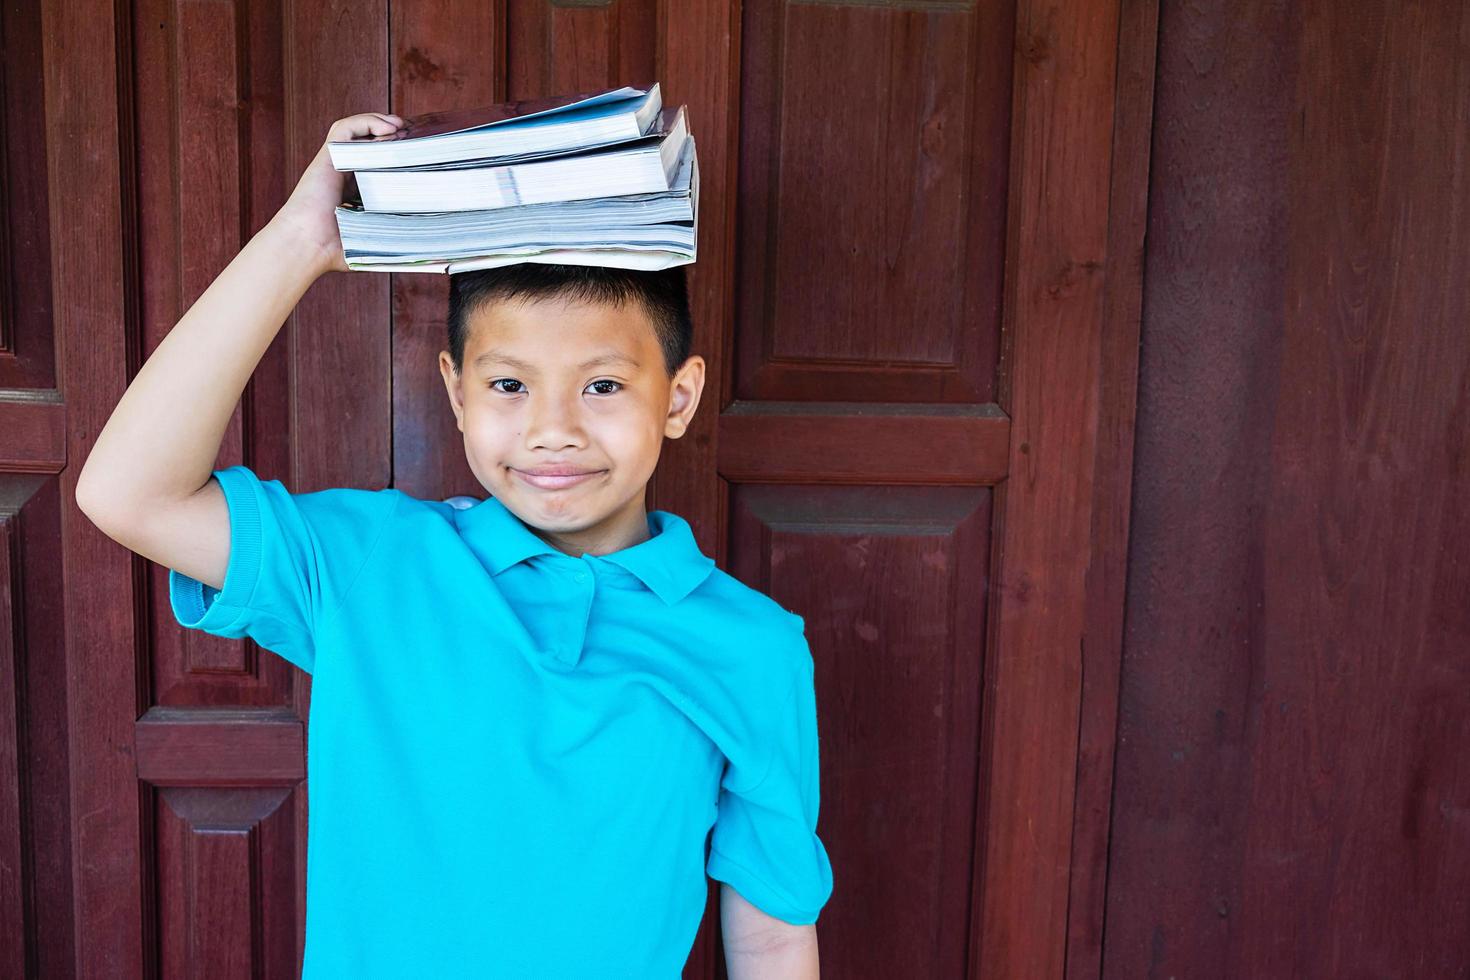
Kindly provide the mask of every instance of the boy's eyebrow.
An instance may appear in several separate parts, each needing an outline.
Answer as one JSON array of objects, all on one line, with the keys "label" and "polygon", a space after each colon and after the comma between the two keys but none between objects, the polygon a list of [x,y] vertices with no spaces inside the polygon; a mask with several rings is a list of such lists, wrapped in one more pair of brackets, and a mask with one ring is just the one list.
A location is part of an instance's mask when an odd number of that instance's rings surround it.
[{"label": "boy's eyebrow", "polygon": [[[502,363],[521,371],[534,371],[533,366],[512,356],[505,352],[497,349],[490,349],[479,355],[473,362],[473,366],[478,369],[491,363]],[[595,366],[618,362],[625,362],[631,366],[638,367],[640,363],[633,358],[616,351],[610,351],[594,357],[577,366],[579,370]]]}]

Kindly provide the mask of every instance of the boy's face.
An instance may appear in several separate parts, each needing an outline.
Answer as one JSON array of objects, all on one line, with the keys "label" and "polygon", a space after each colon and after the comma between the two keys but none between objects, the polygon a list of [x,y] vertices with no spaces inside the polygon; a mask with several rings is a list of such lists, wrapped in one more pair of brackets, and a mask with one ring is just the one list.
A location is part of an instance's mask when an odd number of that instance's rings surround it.
[{"label": "boy's face", "polygon": [[636,299],[620,307],[555,297],[541,300],[488,301],[472,312],[467,323],[463,375],[455,375],[449,351],[441,351],[439,362],[472,472],[491,494],[554,546],[571,555],[610,553],[648,538],[644,492],[658,460],[663,439],[683,436],[696,409],[704,381],[704,359],[692,355],[670,379],[652,321]]}]

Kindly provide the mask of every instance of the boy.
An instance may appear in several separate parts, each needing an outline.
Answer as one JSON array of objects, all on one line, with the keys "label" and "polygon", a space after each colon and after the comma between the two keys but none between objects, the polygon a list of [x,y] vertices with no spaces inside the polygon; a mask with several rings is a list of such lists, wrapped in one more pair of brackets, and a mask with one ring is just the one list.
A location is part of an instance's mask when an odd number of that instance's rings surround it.
[{"label": "boy", "polygon": [[[681,267],[656,273],[529,264],[453,277],[449,349],[438,360],[472,471],[492,496],[465,509],[399,492],[340,488],[296,495],[240,466],[212,471],[224,431],[250,375],[288,313],[321,272],[346,269],[333,215],[345,185],[322,146],[282,210],[241,251],[151,354],[99,435],[77,484],[78,506],[112,539],[169,569],[170,605],[182,626],[255,641],[312,674],[305,977],[678,977],[705,908],[706,874],[721,881],[721,922],[730,977],[817,977],[816,917],[831,893],[831,867],[817,833],[818,771],[813,666],[800,617],[714,567],[678,515],[644,509],[644,491],[665,437],[682,436],[703,392],[704,360],[689,354],[688,301]],[[391,134],[401,118],[368,112],[335,122],[326,141]]]}]

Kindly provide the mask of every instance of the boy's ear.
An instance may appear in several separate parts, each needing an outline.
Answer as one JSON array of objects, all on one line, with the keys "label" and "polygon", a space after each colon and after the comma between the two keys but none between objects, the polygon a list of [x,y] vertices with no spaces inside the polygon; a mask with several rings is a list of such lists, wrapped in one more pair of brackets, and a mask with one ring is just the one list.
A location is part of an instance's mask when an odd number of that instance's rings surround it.
[{"label": "boy's ear", "polygon": [[679,438],[685,433],[696,411],[703,389],[705,378],[705,362],[700,355],[691,355],[679,369],[671,380],[670,405],[666,421],[664,435],[670,438]]},{"label": "boy's ear", "polygon": [[451,404],[456,416],[458,431],[464,432],[464,415],[463,392],[460,376],[456,374],[451,353],[446,350],[439,353],[439,367],[444,380]]}]

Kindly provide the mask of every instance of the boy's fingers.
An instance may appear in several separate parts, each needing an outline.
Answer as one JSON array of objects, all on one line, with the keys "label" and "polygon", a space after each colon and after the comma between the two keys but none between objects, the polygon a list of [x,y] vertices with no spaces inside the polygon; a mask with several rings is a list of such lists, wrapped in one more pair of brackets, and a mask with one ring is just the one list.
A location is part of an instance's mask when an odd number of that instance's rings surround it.
[{"label": "boy's fingers", "polygon": [[328,141],[347,141],[366,136],[379,136],[392,134],[403,126],[403,120],[399,116],[377,113],[363,113],[337,120],[329,129]]}]

